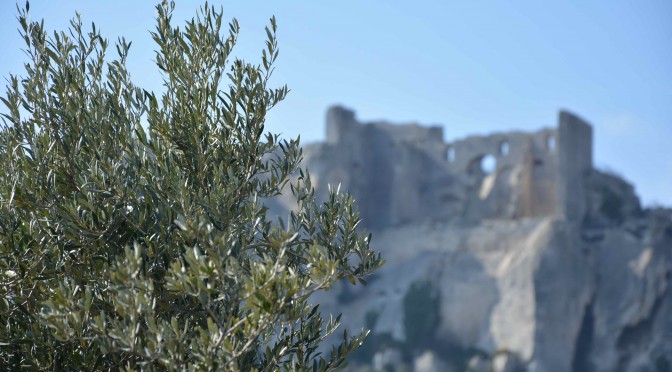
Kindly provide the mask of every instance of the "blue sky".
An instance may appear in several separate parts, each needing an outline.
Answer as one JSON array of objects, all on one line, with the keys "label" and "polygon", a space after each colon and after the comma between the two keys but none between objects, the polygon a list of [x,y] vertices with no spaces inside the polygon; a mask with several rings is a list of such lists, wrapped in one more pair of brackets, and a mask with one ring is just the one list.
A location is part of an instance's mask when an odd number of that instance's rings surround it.
[{"label": "blue sky", "polygon": [[[415,1],[371,0],[315,1],[212,1],[223,6],[227,17],[236,17],[241,25],[241,36],[236,55],[250,59],[258,58],[265,38],[264,28],[270,16],[275,15],[279,25],[280,55],[275,77],[276,84],[287,83],[292,91],[286,101],[270,112],[269,129],[292,137],[300,134],[304,143],[324,139],[324,112],[329,105],[341,104],[356,110],[360,120],[388,119],[392,121],[443,125],[446,140],[477,134],[515,129],[529,130],[556,124],[557,111],[562,107],[579,114],[595,126],[595,165],[620,173],[633,183],[645,204],[672,204],[672,1],[664,0],[499,1]],[[78,9],[87,25],[93,21],[111,41],[122,35],[133,42],[129,66],[136,82],[146,88],[160,90],[161,79],[152,62],[154,46],[148,31],[154,28],[154,1],[33,1],[30,8],[34,19],[44,18],[48,29],[63,29]],[[0,3],[0,74],[21,73],[24,59],[12,0]],[[183,20],[192,15],[201,2],[178,1],[174,20]]]}]

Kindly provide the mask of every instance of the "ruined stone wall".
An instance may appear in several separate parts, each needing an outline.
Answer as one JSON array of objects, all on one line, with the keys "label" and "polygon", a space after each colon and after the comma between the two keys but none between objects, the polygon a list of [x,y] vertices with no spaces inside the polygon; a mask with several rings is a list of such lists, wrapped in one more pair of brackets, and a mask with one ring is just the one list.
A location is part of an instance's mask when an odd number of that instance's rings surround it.
[{"label": "ruined stone wall", "polygon": [[[588,209],[586,183],[592,169],[592,130],[590,125],[570,113],[560,112],[558,128],[547,128],[529,133],[517,131],[470,137],[445,144],[442,127],[422,127],[415,124],[396,125],[383,122],[359,123],[354,112],[341,107],[331,107],[327,113],[327,142],[306,147],[305,165],[317,179],[318,195],[326,195],[326,184],[341,184],[342,189],[349,191],[357,198],[366,227],[377,229],[403,224],[412,221],[451,221],[471,223],[487,219],[513,219],[529,217],[556,217],[580,222]],[[483,169],[487,162],[494,163],[492,169]]]},{"label": "ruined stone wall", "polygon": [[561,211],[567,219],[581,221],[586,213],[588,201],[586,180],[593,168],[592,159],[592,127],[576,116],[566,112],[561,112],[559,116],[559,174],[561,181],[559,193]]}]

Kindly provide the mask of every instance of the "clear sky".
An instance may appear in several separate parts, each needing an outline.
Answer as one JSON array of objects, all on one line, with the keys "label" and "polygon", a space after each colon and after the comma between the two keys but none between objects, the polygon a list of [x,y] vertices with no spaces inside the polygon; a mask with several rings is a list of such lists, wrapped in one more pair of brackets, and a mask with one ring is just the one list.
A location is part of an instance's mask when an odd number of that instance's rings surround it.
[{"label": "clear sky", "polygon": [[[672,0],[478,1],[426,1],[360,0],[322,1],[221,1],[227,17],[236,17],[242,26],[237,55],[250,59],[259,57],[265,39],[264,26],[271,15],[277,16],[280,53],[274,82],[288,84],[291,91],[286,101],[274,109],[269,118],[269,129],[292,137],[300,134],[304,143],[324,139],[324,112],[328,106],[339,103],[357,111],[359,120],[387,119],[394,122],[413,122],[443,125],[446,141],[470,135],[515,129],[527,130],[556,125],[557,110],[567,108],[595,125],[595,165],[620,173],[633,183],[645,203],[672,205]],[[148,31],[154,28],[155,2],[143,1],[31,1],[33,19],[45,18],[47,28],[62,30],[77,9],[87,25],[93,21],[111,41],[122,35],[133,42],[129,66],[136,82],[147,89],[160,90],[161,78],[152,62],[154,46]],[[1,1],[0,6],[0,74],[22,73],[23,58],[14,1]],[[174,20],[183,20],[193,15],[200,2],[178,0]]]}]

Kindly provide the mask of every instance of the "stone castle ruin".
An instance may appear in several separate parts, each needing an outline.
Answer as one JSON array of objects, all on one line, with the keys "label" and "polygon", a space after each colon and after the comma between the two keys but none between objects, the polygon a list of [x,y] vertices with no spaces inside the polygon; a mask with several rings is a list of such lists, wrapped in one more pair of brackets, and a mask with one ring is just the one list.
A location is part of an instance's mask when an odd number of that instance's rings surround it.
[{"label": "stone castle ruin", "polygon": [[605,224],[617,222],[625,216],[639,213],[640,205],[631,185],[617,177],[594,170],[592,162],[592,127],[578,117],[565,111],[560,113],[558,127],[543,129],[533,133],[511,132],[472,137],[445,144],[442,128],[413,125],[395,125],[378,122],[363,124],[356,120],[354,112],[340,107],[332,107],[327,114],[327,143],[308,145],[305,149],[307,167],[316,175],[320,185],[339,183],[357,198],[365,225],[373,230],[420,221],[448,221],[472,223],[488,219],[515,219],[539,217],[553,217],[578,222],[590,221]]},{"label": "stone castle ruin", "polygon": [[[329,184],[350,192],[358,202],[365,230],[373,231],[372,248],[380,252],[387,263],[362,288],[343,283],[337,290],[315,296],[323,312],[342,313],[344,326],[350,329],[372,328],[371,345],[357,360],[382,370],[403,362],[417,370],[532,371],[669,371],[672,367],[672,210],[642,208],[632,186],[620,177],[594,169],[592,158],[592,127],[569,112],[560,112],[557,126],[530,133],[513,131],[444,142],[442,128],[392,124],[381,122],[359,123],[353,111],[336,106],[327,111],[327,141],[304,146],[304,166],[310,171],[317,198],[326,198]],[[422,351],[407,336],[404,300],[416,283],[429,283],[438,301],[432,332],[426,336],[433,348]],[[281,201],[268,206],[273,212],[286,215],[292,204]]]}]

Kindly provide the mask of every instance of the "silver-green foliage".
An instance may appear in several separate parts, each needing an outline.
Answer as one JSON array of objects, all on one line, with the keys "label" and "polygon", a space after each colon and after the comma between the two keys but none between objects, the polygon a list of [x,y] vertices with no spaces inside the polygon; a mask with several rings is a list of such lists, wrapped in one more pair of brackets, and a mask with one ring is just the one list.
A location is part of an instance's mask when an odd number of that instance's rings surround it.
[{"label": "silver-green foliage", "polygon": [[[278,53],[274,18],[267,29],[268,39],[259,66],[230,57],[240,29],[235,19],[222,29],[222,12],[206,5],[182,29],[171,25],[172,2],[157,5],[156,64],[164,76],[164,92],[156,94],[133,85],[125,64],[131,44],[121,38],[116,44],[116,59],[106,59],[108,43],[94,26],[86,32],[78,15],[67,32],[46,33],[42,23],[29,20],[28,5],[18,15],[28,59],[24,76],[10,76],[3,102],[6,108],[0,130],[0,365],[12,368],[62,369],[329,370],[342,365],[345,356],[360,345],[366,335],[344,336],[342,342],[321,355],[319,345],[338,325],[338,318],[325,322],[308,298],[314,291],[325,290],[344,277],[355,283],[383,263],[369,248],[369,238],[356,230],[359,218],[350,196],[332,192],[325,203],[315,202],[309,176],[298,168],[302,155],[298,140],[285,141],[263,131],[266,113],[287,95],[287,87],[267,88]],[[272,222],[263,203],[285,190],[292,190],[297,206],[285,222]]]}]

